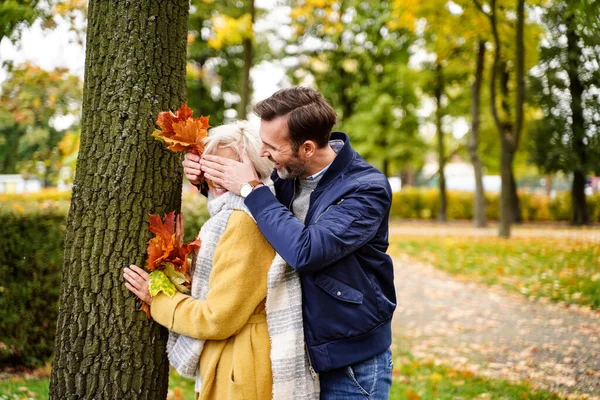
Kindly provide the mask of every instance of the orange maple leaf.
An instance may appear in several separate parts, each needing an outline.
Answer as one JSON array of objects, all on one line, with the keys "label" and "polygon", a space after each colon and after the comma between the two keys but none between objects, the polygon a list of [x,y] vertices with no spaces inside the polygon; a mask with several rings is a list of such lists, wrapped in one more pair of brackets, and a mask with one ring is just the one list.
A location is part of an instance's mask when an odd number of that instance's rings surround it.
[{"label": "orange maple leaf", "polygon": [[194,119],[192,110],[185,104],[180,107],[175,116],[171,111],[159,113],[156,123],[161,129],[153,132],[152,136],[164,142],[171,151],[178,152],[195,150],[201,155],[204,149],[202,142],[208,136],[209,120],[209,116],[204,116]]}]

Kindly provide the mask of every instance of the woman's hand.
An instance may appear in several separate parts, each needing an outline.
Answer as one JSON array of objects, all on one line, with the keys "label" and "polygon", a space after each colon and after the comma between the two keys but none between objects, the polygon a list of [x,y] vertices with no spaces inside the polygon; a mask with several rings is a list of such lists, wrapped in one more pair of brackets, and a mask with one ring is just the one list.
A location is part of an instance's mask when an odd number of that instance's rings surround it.
[{"label": "woman's hand", "polygon": [[198,185],[202,180],[202,174],[200,162],[200,156],[195,152],[189,152],[185,154],[182,164],[184,168],[184,172],[187,179],[193,184]]},{"label": "woman's hand", "polygon": [[152,302],[152,297],[149,292],[149,274],[145,271],[135,265],[131,265],[124,268],[124,277],[127,282],[125,283],[125,287],[133,293],[144,302],[150,305]]}]

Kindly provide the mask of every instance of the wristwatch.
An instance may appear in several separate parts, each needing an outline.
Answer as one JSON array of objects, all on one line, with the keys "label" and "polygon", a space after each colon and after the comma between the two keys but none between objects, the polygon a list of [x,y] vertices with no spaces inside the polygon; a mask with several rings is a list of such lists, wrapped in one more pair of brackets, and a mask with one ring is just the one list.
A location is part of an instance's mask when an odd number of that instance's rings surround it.
[{"label": "wristwatch", "polygon": [[243,183],[240,187],[240,195],[244,198],[246,198],[253,190],[256,186],[261,185],[262,185],[262,182],[258,180],[252,180],[252,181],[245,183]]}]

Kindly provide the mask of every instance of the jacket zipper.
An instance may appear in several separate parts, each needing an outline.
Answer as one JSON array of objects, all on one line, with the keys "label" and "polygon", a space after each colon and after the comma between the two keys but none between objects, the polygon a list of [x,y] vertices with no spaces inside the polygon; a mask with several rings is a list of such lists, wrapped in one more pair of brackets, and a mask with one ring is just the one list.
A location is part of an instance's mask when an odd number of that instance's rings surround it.
[{"label": "jacket zipper", "polygon": [[340,205],[344,200],[345,199],[342,199],[335,204],[330,205],[327,209],[318,216],[314,223],[318,222],[318,221],[332,206],[336,205]]},{"label": "jacket zipper", "polygon": [[318,376],[312,365],[311,359],[307,344],[305,342],[305,349],[307,356],[309,367],[309,371],[314,381],[315,380],[316,380]]},{"label": "jacket zipper", "polygon": [[288,209],[289,210],[293,212],[292,207],[293,202],[295,197],[296,189],[296,177],[293,182],[294,189],[293,191],[293,195],[289,204]]}]

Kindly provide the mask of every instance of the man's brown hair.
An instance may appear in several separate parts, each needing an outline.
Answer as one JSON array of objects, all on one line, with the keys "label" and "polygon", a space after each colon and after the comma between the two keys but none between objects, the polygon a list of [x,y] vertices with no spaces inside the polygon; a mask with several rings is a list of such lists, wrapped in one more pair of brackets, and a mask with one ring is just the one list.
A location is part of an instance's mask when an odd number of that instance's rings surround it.
[{"label": "man's brown hair", "polygon": [[299,147],[307,140],[313,140],[320,149],[328,144],[332,129],[336,121],[336,113],[319,92],[311,88],[298,86],[279,90],[268,98],[257,103],[253,109],[254,113],[263,120],[270,121],[283,116],[287,121],[290,137],[294,151],[298,151]]}]

